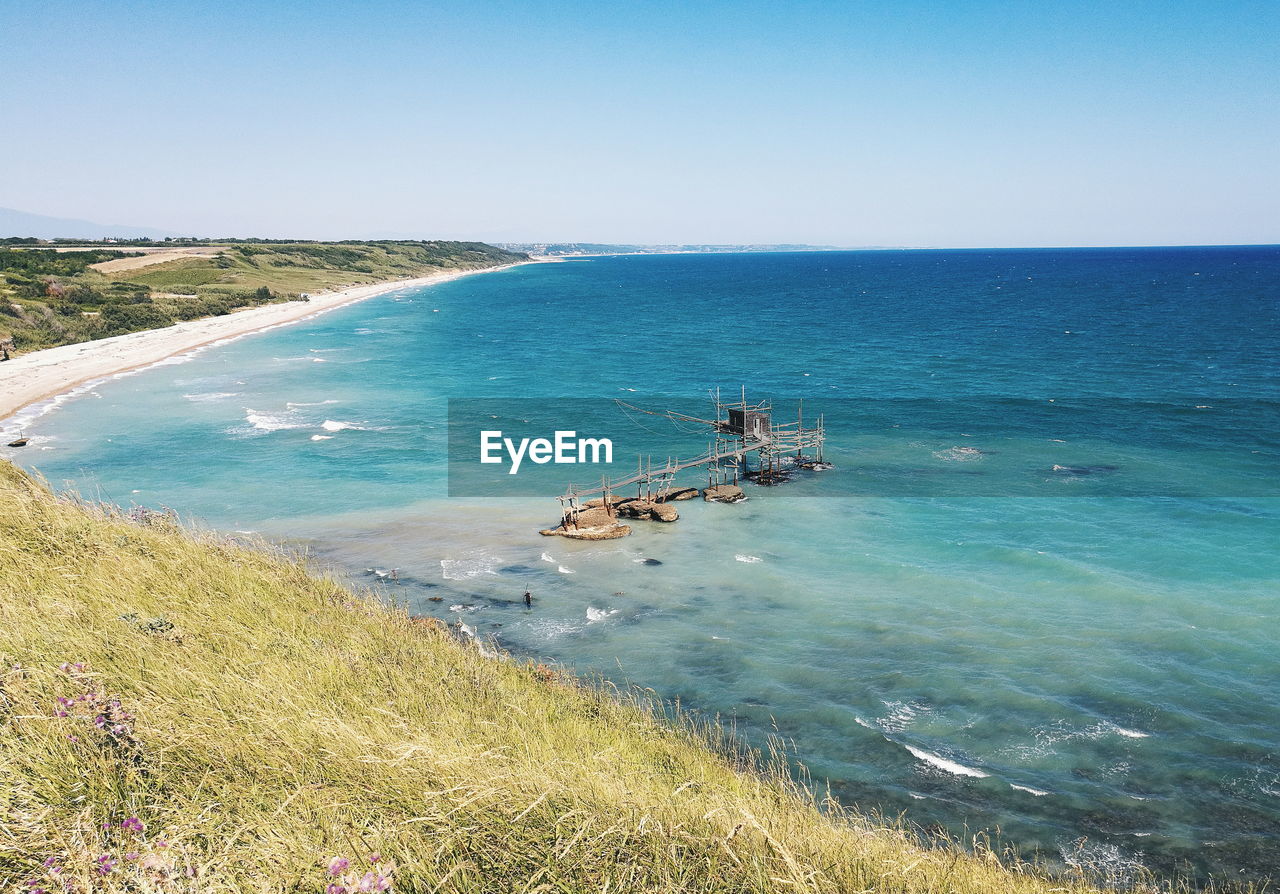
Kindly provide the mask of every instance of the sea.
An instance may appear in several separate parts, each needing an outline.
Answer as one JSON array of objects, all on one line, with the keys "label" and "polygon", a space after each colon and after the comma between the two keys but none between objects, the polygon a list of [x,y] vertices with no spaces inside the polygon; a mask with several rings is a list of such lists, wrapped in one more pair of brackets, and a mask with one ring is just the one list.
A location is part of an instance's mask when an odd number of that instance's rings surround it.
[{"label": "sea", "polygon": [[[719,721],[750,746],[784,748],[800,779],[847,805],[962,840],[984,830],[1024,855],[1124,885],[1148,877],[1257,881],[1280,874],[1280,247],[940,250],[640,255],[573,258],[391,293],[85,386],[5,423],[31,435],[30,447],[4,452],[60,489],[125,506],[166,507],[221,532],[276,540],[403,605],[518,657],[552,661]],[[589,543],[538,534],[560,521],[559,495],[707,450],[717,395],[825,433],[822,471],[793,467],[789,482],[767,488],[739,479],[747,499],[735,504],[681,501],[676,523],[632,520],[630,537]],[[611,438],[613,465],[483,465],[474,439],[451,437],[451,425],[485,419],[493,428]],[[730,479],[734,471],[695,468],[676,477],[690,485]]]}]

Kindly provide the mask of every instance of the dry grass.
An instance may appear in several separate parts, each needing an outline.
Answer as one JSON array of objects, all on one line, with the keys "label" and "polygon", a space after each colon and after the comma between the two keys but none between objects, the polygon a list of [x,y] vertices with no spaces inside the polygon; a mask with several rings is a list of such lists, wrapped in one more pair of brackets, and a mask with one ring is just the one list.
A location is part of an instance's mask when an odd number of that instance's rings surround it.
[{"label": "dry grass", "polygon": [[80,891],[322,891],[329,885],[421,892],[750,892],[1038,892],[1087,890],[1082,883],[1046,880],[991,853],[924,847],[888,824],[818,806],[774,764],[734,756],[717,730],[671,725],[642,704],[608,697],[546,667],[485,658],[441,629],[309,574],[298,562],[181,530],[167,517],[135,517],[54,498],[7,463],[0,463],[0,683],[0,882],[6,891],[33,888]]}]

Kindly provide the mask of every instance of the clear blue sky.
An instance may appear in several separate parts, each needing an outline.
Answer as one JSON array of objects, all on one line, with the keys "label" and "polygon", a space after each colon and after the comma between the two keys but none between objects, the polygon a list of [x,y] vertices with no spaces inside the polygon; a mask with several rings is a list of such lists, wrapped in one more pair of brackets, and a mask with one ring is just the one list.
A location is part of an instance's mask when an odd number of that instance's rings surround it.
[{"label": "clear blue sky", "polygon": [[847,245],[991,246],[1280,242],[1280,2],[931,2],[357,3],[245,2],[0,2],[0,207],[203,234],[326,237],[410,236],[624,242],[802,242]]}]

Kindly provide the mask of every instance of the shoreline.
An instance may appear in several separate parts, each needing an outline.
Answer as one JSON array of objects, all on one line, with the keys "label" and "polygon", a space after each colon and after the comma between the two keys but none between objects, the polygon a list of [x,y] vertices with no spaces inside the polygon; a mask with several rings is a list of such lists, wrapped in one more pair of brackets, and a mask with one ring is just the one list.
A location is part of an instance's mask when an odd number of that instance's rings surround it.
[{"label": "shoreline", "polygon": [[275,327],[295,323],[329,311],[396,290],[433,285],[476,274],[497,272],[540,261],[532,260],[494,267],[442,272],[426,276],[350,287],[339,291],[312,294],[309,301],[296,300],[246,309],[225,315],[180,322],[168,327],[123,334],[106,338],[43,349],[0,363],[0,423],[7,425],[22,411],[65,395],[88,384],[116,375],[138,371],[179,355]]}]

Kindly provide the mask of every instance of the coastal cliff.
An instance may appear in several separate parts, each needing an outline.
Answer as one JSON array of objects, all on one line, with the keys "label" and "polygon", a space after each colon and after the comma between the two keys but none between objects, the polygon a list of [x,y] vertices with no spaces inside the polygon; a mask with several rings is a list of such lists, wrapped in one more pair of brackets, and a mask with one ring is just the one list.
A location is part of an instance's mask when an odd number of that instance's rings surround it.
[{"label": "coastal cliff", "polygon": [[1049,881],[991,852],[925,846],[890,824],[822,805],[788,778],[780,762],[745,753],[716,728],[668,718],[639,699],[619,699],[548,666],[486,657],[443,627],[349,590],[281,554],[184,529],[167,513],[88,506],[54,495],[6,462],[0,467],[0,785],[0,886],[8,890],[151,891],[755,891],[1036,892],[1090,889],[1070,880]]}]

